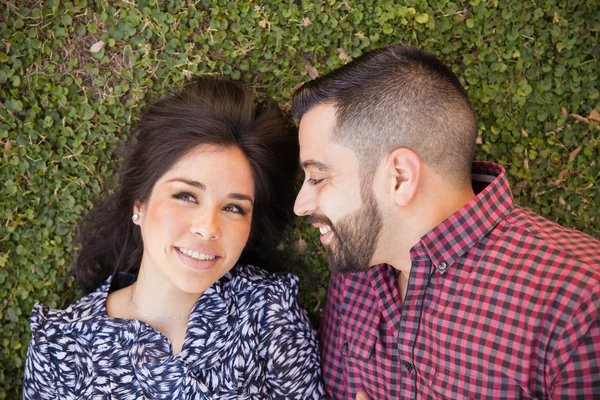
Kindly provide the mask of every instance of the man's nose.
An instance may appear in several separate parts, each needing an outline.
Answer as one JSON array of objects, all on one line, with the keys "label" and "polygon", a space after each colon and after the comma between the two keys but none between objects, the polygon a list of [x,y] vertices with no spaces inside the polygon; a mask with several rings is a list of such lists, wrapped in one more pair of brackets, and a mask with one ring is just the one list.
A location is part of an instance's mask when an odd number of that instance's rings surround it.
[{"label": "man's nose", "polygon": [[296,198],[294,206],[294,213],[299,216],[304,216],[308,215],[313,214],[316,208],[316,197],[313,190],[304,183],[301,188]]}]

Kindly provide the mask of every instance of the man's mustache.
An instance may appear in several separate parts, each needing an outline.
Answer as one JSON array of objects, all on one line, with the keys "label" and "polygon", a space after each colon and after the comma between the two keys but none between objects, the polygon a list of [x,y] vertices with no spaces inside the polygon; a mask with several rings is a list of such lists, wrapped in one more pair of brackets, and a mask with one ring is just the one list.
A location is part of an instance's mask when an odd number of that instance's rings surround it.
[{"label": "man's mustache", "polygon": [[333,224],[330,219],[323,215],[316,214],[312,214],[306,218],[309,224],[315,224],[315,223],[327,225],[333,229]]}]

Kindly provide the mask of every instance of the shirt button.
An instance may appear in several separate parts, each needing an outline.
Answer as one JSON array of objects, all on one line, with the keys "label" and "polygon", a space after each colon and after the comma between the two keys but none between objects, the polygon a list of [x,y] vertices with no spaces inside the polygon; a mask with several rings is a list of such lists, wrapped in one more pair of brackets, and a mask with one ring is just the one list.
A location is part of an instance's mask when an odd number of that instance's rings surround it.
[{"label": "shirt button", "polygon": [[403,364],[403,368],[405,372],[410,373],[411,373],[413,368],[411,364],[408,362],[404,362]]},{"label": "shirt button", "polygon": [[344,353],[348,351],[348,347],[349,347],[347,342],[344,342],[342,346],[342,350]]},{"label": "shirt button", "polygon": [[438,270],[442,272],[446,270],[448,266],[449,265],[445,262],[441,262],[438,267]]}]

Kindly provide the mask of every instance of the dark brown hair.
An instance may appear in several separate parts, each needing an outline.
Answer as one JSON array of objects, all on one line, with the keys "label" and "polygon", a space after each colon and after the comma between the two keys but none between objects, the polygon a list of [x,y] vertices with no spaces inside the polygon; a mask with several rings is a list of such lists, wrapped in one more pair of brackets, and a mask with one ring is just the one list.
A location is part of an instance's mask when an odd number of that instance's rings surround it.
[{"label": "dark brown hair", "polygon": [[394,149],[403,147],[414,151],[423,161],[451,180],[470,185],[471,164],[473,159],[477,134],[477,121],[474,109],[464,89],[455,74],[436,57],[417,48],[395,45],[367,52],[358,58],[326,75],[305,84],[293,95],[292,114],[299,121],[306,112],[320,104],[332,104],[337,110],[337,122],[332,138],[355,151],[362,167],[361,182],[374,172],[376,165]]},{"label": "dark brown hair", "polygon": [[135,142],[129,146],[124,166],[120,173],[120,185],[115,194],[97,204],[81,221],[79,227],[79,239],[81,247],[74,269],[75,278],[87,292],[92,291],[117,270],[137,273],[140,266],[143,248],[140,228],[131,222],[134,202],[148,200],[155,183],[174,163],[189,151],[201,144],[240,148],[250,163],[255,185],[255,201],[250,238],[239,262],[255,262],[259,253],[256,249],[259,245],[263,251],[270,247],[287,221],[293,200],[293,180],[297,170],[298,150],[297,139],[286,116],[273,104],[256,104],[251,91],[240,83],[212,78],[196,78],[184,87],[180,93],[165,97],[147,107],[137,125]]}]

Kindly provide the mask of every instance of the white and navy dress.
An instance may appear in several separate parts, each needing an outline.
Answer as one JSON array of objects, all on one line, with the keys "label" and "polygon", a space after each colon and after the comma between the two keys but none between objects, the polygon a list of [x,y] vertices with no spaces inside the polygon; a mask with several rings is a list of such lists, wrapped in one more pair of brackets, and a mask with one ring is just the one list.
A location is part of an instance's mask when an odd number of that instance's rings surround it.
[{"label": "white and navy dress", "polygon": [[131,284],[134,279],[132,275],[121,274],[111,277],[95,291],[64,310],[51,310],[47,306],[36,304],[31,317],[32,336],[26,361],[23,392],[24,399],[236,399],[324,399],[317,341],[308,319],[297,303],[297,279],[293,274],[273,275],[253,266],[237,266],[202,294],[192,310],[181,353],[175,356],[166,337],[145,323],[137,320],[107,317],[106,294]]}]

